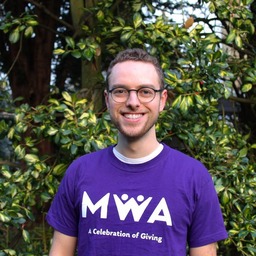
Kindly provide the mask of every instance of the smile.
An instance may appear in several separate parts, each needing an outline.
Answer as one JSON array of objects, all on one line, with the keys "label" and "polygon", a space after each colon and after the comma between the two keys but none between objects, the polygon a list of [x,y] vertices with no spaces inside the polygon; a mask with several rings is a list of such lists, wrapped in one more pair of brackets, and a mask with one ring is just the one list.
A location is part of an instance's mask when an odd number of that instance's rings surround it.
[{"label": "smile", "polygon": [[124,114],[124,116],[128,119],[137,119],[143,116],[143,114]]}]

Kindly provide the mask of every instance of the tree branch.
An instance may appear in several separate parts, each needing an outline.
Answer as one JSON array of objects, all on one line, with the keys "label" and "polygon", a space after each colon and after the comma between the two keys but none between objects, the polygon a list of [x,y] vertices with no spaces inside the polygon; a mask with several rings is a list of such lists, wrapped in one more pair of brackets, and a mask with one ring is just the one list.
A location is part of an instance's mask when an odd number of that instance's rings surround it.
[{"label": "tree branch", "polygon": [[0,165],[6,165],[14,167],[18,167],[21,165],[8,161],[0,161]]},{"label": "tree branch", "polygon": [[242,98],[231,96],[230,95],[229,99],[236,102],[248,104],[256,104],[256,100],[246,99],[247,98]]},{"label": "tree branch", "polygon": [[63,20],[60,19],[50,11],[42,4],[36,1],[32,0],[26,0],[24,1],[30,3],[34,5],[45,12],[48,15],[52,18],[68,28],[73,31],[75,30],[73,26]]}]

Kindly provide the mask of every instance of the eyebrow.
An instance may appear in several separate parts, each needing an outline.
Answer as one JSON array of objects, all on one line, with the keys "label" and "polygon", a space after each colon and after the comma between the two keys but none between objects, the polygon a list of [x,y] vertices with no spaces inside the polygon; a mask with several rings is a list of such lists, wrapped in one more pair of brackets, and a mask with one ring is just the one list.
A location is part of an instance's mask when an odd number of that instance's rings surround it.
[{"label": "eyebrow", "polygon": [[[147,88],[156,89],[153,87],[156,87],[152,84],[142,84],[135,87],[139,88],[138,89],[143,88]],[[115,84],[111,86],[113,88],[111,89],[118,88],[123,88],[128,89],[129,86],[128,85],[120,84]]]}]

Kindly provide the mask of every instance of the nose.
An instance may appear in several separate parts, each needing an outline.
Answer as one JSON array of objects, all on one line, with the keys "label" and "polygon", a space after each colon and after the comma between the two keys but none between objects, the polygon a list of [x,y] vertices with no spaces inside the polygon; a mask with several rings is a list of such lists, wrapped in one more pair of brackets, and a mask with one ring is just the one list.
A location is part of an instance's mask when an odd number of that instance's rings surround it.
[{"label": "nose", "polygon": [[140,102],[138,98],[137,92],[135,91],[130,91],[129,94],[129,96],[126,102],[126,105],[133,108],[136,108],[140,106]]}]

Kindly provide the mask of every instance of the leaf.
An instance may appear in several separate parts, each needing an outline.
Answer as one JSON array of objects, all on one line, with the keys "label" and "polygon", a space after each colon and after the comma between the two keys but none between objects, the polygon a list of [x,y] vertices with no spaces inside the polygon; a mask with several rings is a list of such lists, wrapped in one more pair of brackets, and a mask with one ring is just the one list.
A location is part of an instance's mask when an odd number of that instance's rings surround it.
[{"label": "leaf", "polygon": [[74,155],[76,154],[78,149],[77,145],[73,144],[72,143],[71,150],[71,154]]},{"label": "leaf", "polygon": [[89,61],[91,61],[94,55],[94,52],[89,48],[87,48],[83,51],[82,56]]},{"label": "leaf", "polygon": [[103,21],[105,17],[104,12],[101,10],[99,10],[96,15],[96,16],[99,21]]},{"label": "leaf", "polygon": [[58,129],[51,127],[50,127],[47,132],[47,134],[51,136],[55,135],[58,131]]},{"label": "leaf", "polygon": [[24,229],[22,231],[22,235],[25,242],[29,243],[30,241],[30,235],[28,231]]},{"label": "leaf", "polygon": [[68,92],[64,91],[63,93],[62,91],[62,95],[64,99],[68,102],[72,102],[72,98],[70,94]]},{"label": "leaf", "polygon": [[56,49],[52,52],[57,55],[61,55],[61,54],[65,53],[65,50],[59,48],[57,49]]},{"label": "leaf", "polygon": [[242,87],[241,91],[244,93],[250,91],[252,88],[252,84],[248,83],[246,85],[245,83]]},{"label": "leaf", "polygon": [[125,20],[120,17],[117,17],[117,19],[120,25],[123,27],[125,26]]},{"label": "leaf", "polygon": [[9,36],[9,41],[14,44],[15,43],[19,40],[20,36],[19,29],[16,28],[16,29],[11,32]]},{"label": "leaf", "polygon": [[113,27],[111,28],[111,32],[115,33],[113,32],[118,32],[122,30],[124,28],[120,26],[115,26],[117,27]]},{"label": "leaf", "polygon": [[73,50],[75,51],[71,51],[71,55],[74,57],[78,59],[81,58],[82,55],[80,51],[78,50]]},{"label": "leaf", "polygon": [[69,120],[73,120],[73,116],[75,116],[75,113],[71,110],[69,109],[65,109],[64,112],[64,117]]},{"label": "leaf", "polygon": [[71,37],[65,37],[65,40],[68,46],[73,49],[75,48],[75,43],[73,38]]},{"label": "leaf", "polygon": [[26,154],[25,156],[25,160],[29,163],[35,163],[39,161],[39,159],[37,155],[31,154]]},{"label": "leaf", "polygon": [[200,94],[196,94],[194,95],[196,102],[200,105],[204,105],[205,102],[204,101]]},{"label": "leaf", "polygon": [[178,79],[177,74],[172,72],[168,70],[165,72],[165,73],[168,78],[169,79],[173,81],[177,81]]},{"label": "leaf", "polygon": [[24,158],[25,154],[25,148],[24,148],[20,145],[18,145],[15,149],[14,151],[16,155],[17,159],[19,159],[19,160]]},{"label": "leaf", "polygon": [[243,3],[244,1],[244,5],[249,5],[253,2],[255,1],[253,0],[244,0]]},{"label": "leaf", "polygon": [[247,156],[248,150],[247,148],[244,148],[240,150],[239,153],[239,157],[242,158]]},{"label": "leaf", "polygon": [[133,17],[133,22],[135,30],[136,29],[141,26],[142,22],[142,18],[140,14],[139,13],[135,13]]},{"label": "leaf", "polygon": [[228,231],[230,235],[236,235],[240,232],[237,230],[230,230]]},{"label": "leaf", "polygon": [[38,24],[39,23],[35,20],[27,20],[26,24],[27,22],[27,25],[32,26],[37,26]]},{"label": "leaf", "polygon": [[130,32],[124,33],[122,34],[120,39],[121,39],[122,42],[125,42],[129,40],[133,33],[133,31],[128,31]]},{"label": "leaf", "polygon": [[52,198],[48,192],[42,192],[44,193],[40,193],[42,194],[40,195],[43,202],[47,202],[51,200]]},{"label": "leaf", "polygon": [[186,65],[190,65],[193,63],[189,60],[183,59],[184,58],[179,58],[177,62],[180,66]]},{"label": "leaf", "polygon": [[3,254],[1,254],[2,253],[0,250],[0,255],[1,256],[8,256],[6,255],[11,256],[17,256],[16,251],[12,249],[5,249],[3,250]]},{"label": "leaf", "polygon": [[182,100],[181,95],[180,95],[173,101],[172,106],[174,108],[179,108],[179,107],[181,103],[181,98]]},{"label": "leaf", "polygon": [[238,47],[241,48],[242,48],[243,44],[242,39],[238,34],[235,38],[235,42]]},{"label": "leaf", "polygon": [[3,169],[5,170],[1,170],[1,174],[8,179],[10,179],[12,176],[11,172],[9,170]]},{"label": "leaf", "polygon": [[209,11],[212,13],[214,13],[216,9],[214,3],[212,2],[210,2],[209,7]]},{"label": "leaf", "polygon": [[222,194],[221,199],[222,204],[225,205],[229,202],[230,198],[229,199],[229,195],[226,189]]},{"label": "leaf", "polygon": [[187,97],[182,97],[182,99],[180,105],[180,110],[184,113],[186,113],[188,110],[188,104],[189,106]]},{"label": "leaf", "polygon": [[77,45],[79,49],[84,50],[86,46],[86,45],[85,41],[80,41]]},{"label": "leaf", "polygon": [[5,214],[1,212],[0,213],[0,218],[1,222],[9,222],[11,219],[11,217],[6,215],[7,214]]},{"label": "leaf", "polygon": [[29,38],[30,37],[31,37],[34,31],[32,26],[30,26],[26,28],[24,33],[25,37]]},{"label": "leaf", "polygon": [[35,218],[31,211],[27,209],[24,209],[25,211],[26,216],[31,220],[34,221],[35,219]]},{"label": "leaf", "polygon": [[232,29],[228,35],[226,39],[226,43],[230,44],[230,43],[234,41],[236,36],[236,30],[234,29]]},{"label": "leaf", "polygon": [[97,118],[95,114],[91,114],[89,119],[88,120],[89,123],[92,124],[96,125],[97,121]]},{"label": "leaf", "polygon": [[62,137],[60,141],[62,145],[63,143],[64,145],[70,143],[71,141],[71,139],[67,137],[63,137],[63,139]]},{"label": "leaf", "polygon": [[132,6],[134,11],[137,12],[141,9],[142,6],[142,2],[140,1],[134,1]]},{"label": "leaf", "polygon": [[252,144],[251,147],[251,148],[256,149],[256,144]]}]

